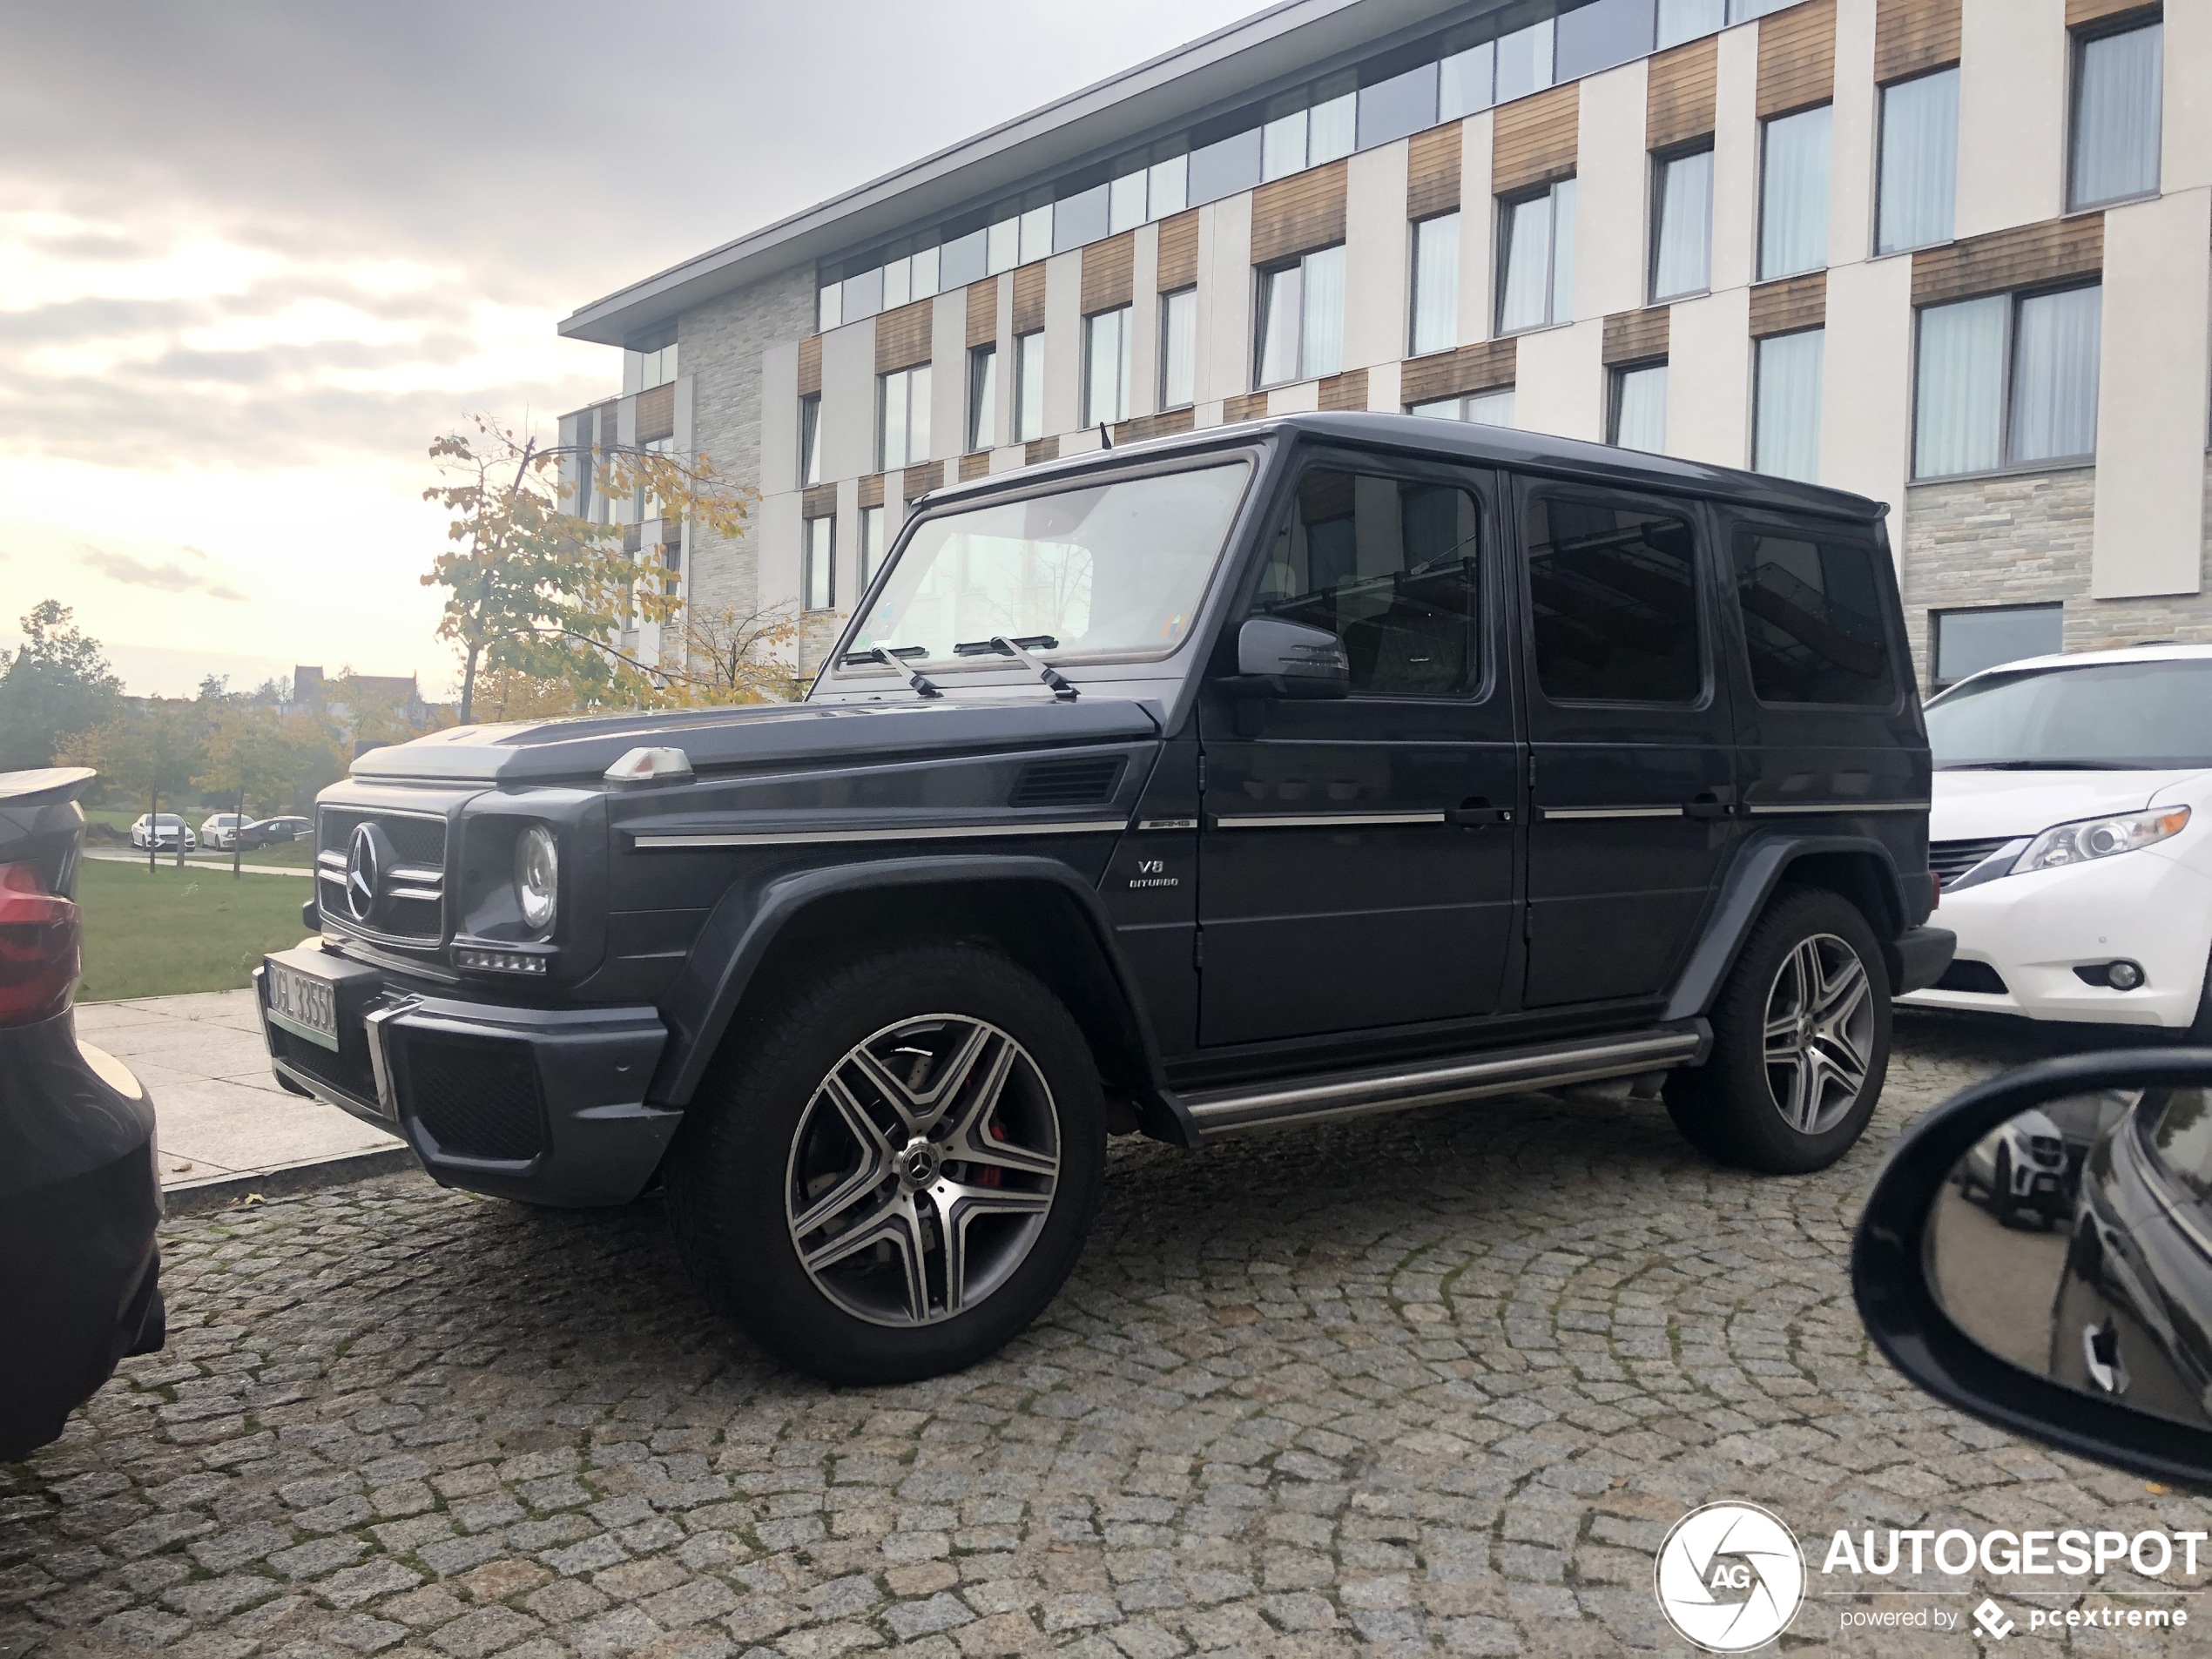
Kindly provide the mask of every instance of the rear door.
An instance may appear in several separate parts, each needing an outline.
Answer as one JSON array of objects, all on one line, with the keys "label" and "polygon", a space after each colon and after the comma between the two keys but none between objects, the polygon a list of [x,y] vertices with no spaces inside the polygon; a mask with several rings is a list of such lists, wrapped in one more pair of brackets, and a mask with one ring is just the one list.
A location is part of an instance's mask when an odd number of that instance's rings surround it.
[{"label": "rear door", "polygon": [[1531,765],[1526,1006],[1534,1008],[1656,995],[1668,985],[1690,947],[1716,880],[1737,839],[1732,722],[1726,683],[1713,671],[1714,593],[1707,516],[1703,505],[1623,490],[1523,480],[1517,492],[1526,586],[1528,726]]}]

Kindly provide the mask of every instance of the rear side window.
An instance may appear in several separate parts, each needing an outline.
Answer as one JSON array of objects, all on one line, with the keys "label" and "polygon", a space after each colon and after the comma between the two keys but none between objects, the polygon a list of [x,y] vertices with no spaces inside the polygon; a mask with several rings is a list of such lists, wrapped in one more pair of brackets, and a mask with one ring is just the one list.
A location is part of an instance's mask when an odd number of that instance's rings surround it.
[{"label": "rear side window", "polygon": [[1550,496],[1534,499],[1528,519],[1528,570],[1533,607],[1536,678],[1545,697],[1554,702],[1581,701],[1682,705],[1696,701],[1703,687],[1696,582],[1695,534],[1687,518],[1600,498]]},{"label": "rear side window", "polygon": [[1896,694],[1872,546],[1862,542],[1815,540],[1744,530],[1735,540],[1736,586],[1755,694],[1764,704],[1889,706]]},{"label": "rear side window", "polygon": [[2146,1097],[2137,1113],[2138,1122],[2149,1122],[2148,1147],[2161,1169],[2202,1202],[2212,1201],[2212,1105],[2202,1089],[2172,1089],[2161,1107],[2153,1095]]}]

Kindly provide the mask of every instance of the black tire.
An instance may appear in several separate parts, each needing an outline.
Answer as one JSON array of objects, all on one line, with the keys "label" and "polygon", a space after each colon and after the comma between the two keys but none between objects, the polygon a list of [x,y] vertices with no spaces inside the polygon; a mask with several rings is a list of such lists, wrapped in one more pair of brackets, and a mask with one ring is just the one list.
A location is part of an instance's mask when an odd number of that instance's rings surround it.
[{"label": "black tire", "polygon": [[[1857,907],[1832,891],[1789,888],[1776,895],[1752,929],[1710,1013],[1715,1038],[1706,1064],[1673,1072],[1665,1088],[1665,1103],[1678,1130],[1692,1145],[1720,1163],[1763,1173],[1805,1173],[1829,1167],[1856,1143],[1879,1098],[1890,1050],[1892,1011],[1889,978],[1875,934]],[[1815,1081],[1808,1099],[1824,1100],[1809,1131],[1786,1118],[1767,1064],[1766,1030],[1770,1001],[1781,992],[1781,975],[1803,945],[1840,965],[1844,948],[1855,960],[1866,988],[1864,1020],[1854,1012],[1855,1044],[1864,1062],[1855,1096],[1820,1081],[1818,1054],[1808,1067]]]},{"label": "black tire", "polygon": [[[782,1361],[833,1383],[879,1386],[957,1371],[992,1353],[1027,1327],[1056,1294],[1076,1264],[1103,1188],[1106,1107],[1092,1054],[1067,1009],[1036,980],[995,951],[967,945],[921,944],[867,955],[831,969],[732,1026],[721,1062],[688,1112],[671,1160],[668,1189],[676,1237],[686,1263],[714,1307]],[[1018,1184],[1049,1183],[1047,1208],[1015,1217],[961,1198],[962,1221],[931,1196],[951,1190],[983,1198],[974,1182],[1004,1173],[946,1157],[917,1187],[900,1154],[879,1183],[862,1140],[827,1087],[833,1073],[850,1082],[864,1044],[908,1040],[887,1034],[950,1030],[965,1021],[980,1045],[1009,1038],[1003,1096],[1015,1095],[1033,1140],[1049,1124],[1058,1164],[1053,1175],[1004,1174],[1008,1199]],[[883,1223],[895,1236],[823,1265],[840,1232],[810,1229],[819,1274],[802,1261],[797,1233],[825,1181],[860,1216],[843,1227],[856,1231],[906,1197],[917,1219],[907,1231],[894,1214]],[[1006,1262],[974,1305],[943,1312],[947,1238],[957,1232],[966,1262],[975,1223]],[[821,1147],[842,1134],[851,1168],[821,1176]],[[865,1109],[896,1140],[898,1112],[887,1089]],[[994,1106],[972,1128],[1015,1151]],[[861,1301],[880,1284],[897,1288],[907,1311]],[[941,1109],[947,1121],[960,1114],[958,1089]],[[934,1062],[915,1059],[910,1082]]]}]

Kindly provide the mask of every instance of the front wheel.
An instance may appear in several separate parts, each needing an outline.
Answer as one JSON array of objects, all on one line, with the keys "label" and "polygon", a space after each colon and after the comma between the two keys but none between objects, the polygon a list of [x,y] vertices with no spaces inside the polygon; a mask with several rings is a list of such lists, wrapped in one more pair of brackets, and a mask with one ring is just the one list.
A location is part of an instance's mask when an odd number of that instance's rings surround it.
[{"label": "front wheel", "polygon": [[1045,987],[1000,954],[970,946],[927,945],[885,953],[833,972],[731,1031],[730,1059],[687,1115],[669,1181],[678,1239],[689,1265],[715,1305],[780,1359],[837,1384],[903,1382],[963,1367],[996,1351],[1034,1320],[1072,1271],[1103,1188],[1106,1113],[1093,1059],[1076,1022]]},{"label": "front wheel", "polygon": [[1664,1094],[1669,1114],[1685,1140],[1720,1162],[1764,1173],[1804,1173],[1828,1167],[1850,1149],[1871,1116],[1883,1086],[1890,1049],[1892,1011],[1888,974],[1872,931],[1854,905],[1824,889],[1799,888],[1777,897],[1751,931],[1712,1009],[1713,1046],[1706,1065],[1672,1073]]}]

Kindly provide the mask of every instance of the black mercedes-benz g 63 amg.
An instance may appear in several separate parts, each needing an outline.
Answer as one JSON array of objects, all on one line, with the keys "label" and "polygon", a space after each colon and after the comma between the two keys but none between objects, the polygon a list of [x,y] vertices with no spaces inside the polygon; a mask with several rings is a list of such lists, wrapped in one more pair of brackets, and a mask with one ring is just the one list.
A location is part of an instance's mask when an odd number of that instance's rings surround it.
[{"label": "black mercedes-benz g 63 amg", "polygon": [[403,1135],[441,1182],[539,1204],[617,1204],[664,1179],[682,1250],[712,1301],[787,1361],[839,1381],[910,1379],[970,1363],[1024,1328],[1069,1275],[1100,1195],[1108,1133],[1134,1130],[1187,1146],[1275,1125],[1627,1078],[1712,1157],[1761,1171],[1819,1169],[1854,1143],[1883,1086],[1893,993],[1929,984],[1949,961],[1925,855],[1930,766],[1878,505],[1851,496],[1702,465],[1485,427],[1374,415],[1308,415],[1201,431],[976,481],[920,501],[804,703],[449,731],[366,754],[318,803],[315,939],[268,959],[256,978],[279,1077]]}]

